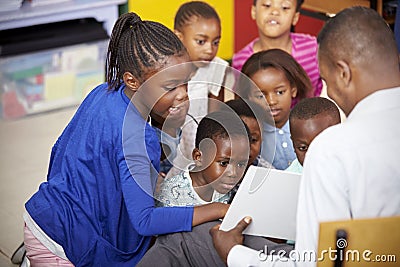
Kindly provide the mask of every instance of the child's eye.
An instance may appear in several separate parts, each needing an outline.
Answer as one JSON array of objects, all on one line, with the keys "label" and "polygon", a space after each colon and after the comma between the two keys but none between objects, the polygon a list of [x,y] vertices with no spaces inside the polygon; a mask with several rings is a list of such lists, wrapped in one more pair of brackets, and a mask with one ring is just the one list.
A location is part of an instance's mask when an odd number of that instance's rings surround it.
[{"label": "child's eye", "polygon": [[300,151],[304,152],[308,150],[308,146],[304,145],[303,146],[299,146],[298,149]]},{"label": "child's eye", "polygon": [[282,9],[285,10],[290,10],[292,8],[288,6],[283,6]]},{"label": "child's eye", "polygon": [[247,162],[240,162],[236,165],[240,168],[245,168],[247,166]]},{"label": "child's eye", "polygon": [[262,94],[259,94],[255,95],[255,98],[258,99],[263,99],[264,97],[264,95]]},{"label": "child's eye", "polygon": [[227,167],[229,165],[229,161],[220,161],[219,164],[223,167]]},{"label": "child's eye", "polygon": [[171,91],[177,88],[177,86],[167,86],[163,88],[165,89],[163,90],[170,91]]},{"label": "child's eye", "polygon": [[280,90],[276,91],[277,95],[283,95],[285,92],[285,90]]},{"label": "child's eye", "polygon": [[258,140],[257,138],[251,138],[251,143],[255,143],[259,141]]},{"label": "child's eye", "polygon": [[200,45],[203,45],[207,42],[204,40],[196,39],[196,43]]},{"label": "child's eye", "polygon": [[219,46],[220,40],[217,40],[213,42],[214,47],[215,46]]}]

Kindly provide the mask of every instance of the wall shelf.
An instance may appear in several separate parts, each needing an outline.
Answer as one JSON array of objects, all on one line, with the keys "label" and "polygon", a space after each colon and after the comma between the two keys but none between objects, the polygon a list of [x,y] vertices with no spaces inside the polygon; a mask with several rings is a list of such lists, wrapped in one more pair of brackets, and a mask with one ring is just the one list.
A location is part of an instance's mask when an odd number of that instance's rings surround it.
[{"label": "wall shelf", "polygon": [[30,3],[26,2],[23,3],[20,9],[13,11],[0,12],[0,30],[4,30],[29,26],[49,23],[82,18],[87,18],[91,17],[96,19],[97,21],[102,22],[104,27],[110,36],[113,25],[118,17],[118,5],[127,3],[127,0],[104,0],[100,1],[96,0],[71,0],[68,1],[45,5],[32,7]]}]

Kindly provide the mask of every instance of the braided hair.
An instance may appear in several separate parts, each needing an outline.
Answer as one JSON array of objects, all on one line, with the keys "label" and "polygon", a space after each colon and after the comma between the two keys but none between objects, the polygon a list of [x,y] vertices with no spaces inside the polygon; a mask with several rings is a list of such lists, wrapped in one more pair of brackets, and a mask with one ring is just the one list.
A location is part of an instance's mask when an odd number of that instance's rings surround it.
[{"label": "braided hair", "polygon": [[168,57],[173,56],[182,56],[186,54],[186,49],[182,43],[172,31],[165,26],[157,22],[151,21],[142,21],[140,17],[132,12],[121,15],[114,25],[109,43],[107,55],[107,81],[109,90],[117,90],[123,84],[123,74],[128,71],[141,82],[144,82],[146,74],[161,68],[167,63]]},{"label": "braided hair", "polygon": [[213,7],[206,3],[201,1],[193,1],[182,4],[178,10],[175,16],[174,23],[174,29],[181,31],[184,26],[186,26],[193,16],[201,18],[210,19],[216,19],[220,24],[220,19],[217,13]]}]

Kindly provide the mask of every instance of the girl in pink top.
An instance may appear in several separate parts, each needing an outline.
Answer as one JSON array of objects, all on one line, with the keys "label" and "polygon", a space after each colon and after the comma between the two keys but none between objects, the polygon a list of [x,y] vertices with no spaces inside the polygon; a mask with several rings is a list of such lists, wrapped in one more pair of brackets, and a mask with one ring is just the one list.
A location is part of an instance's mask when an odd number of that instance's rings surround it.
[{"label": "girl in pink top", "polygon": [[[259,36],[238,52],[234,54],[232,61],[232,65],[236,70],[241,70],[243,65],[250,56],[255,53],[261,51],[276,48],[282,49],[292,55],[296,60],[304,69],[310,78],[313,88],[313,96],[319,96],[322,90],[322,82],[319,71],[317,56],[317,51],[318,45],[315,37],[305,34],[291,33],[291,27],[297,24],[300,14],[300,7],[304,0],[254,0],[251,10],[251,16],[256,22],[258,28]],[[292,104],[293,107],[298,101],[298,98],[294,98]]]}]

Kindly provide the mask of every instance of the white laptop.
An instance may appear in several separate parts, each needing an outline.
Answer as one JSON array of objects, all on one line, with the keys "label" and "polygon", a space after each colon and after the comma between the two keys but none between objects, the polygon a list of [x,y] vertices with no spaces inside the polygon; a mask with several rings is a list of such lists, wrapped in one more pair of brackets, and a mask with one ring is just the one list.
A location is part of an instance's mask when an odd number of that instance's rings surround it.
[{"label": "white laptop", "polygon": [[253,166],[250,166],[239,188],[225,217],[222,222],[220,229],[226,231],[234,228],[239,221],[246,216],[252,216],[252,222],[243,233],[250,235],[278,238],[288,240],[295,240],[296,230],[296,216],[299,188],[301,175],[296,173],[289,172]]}]

